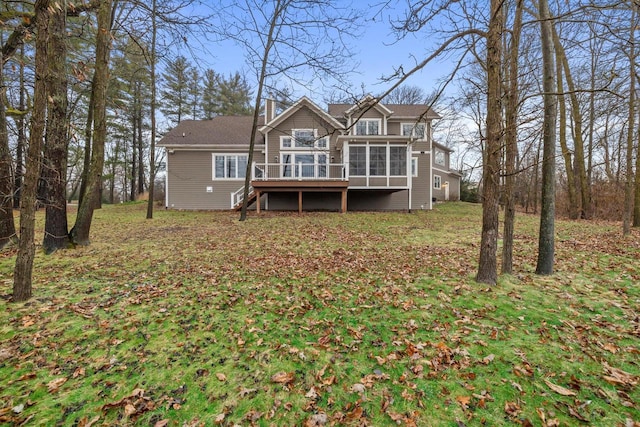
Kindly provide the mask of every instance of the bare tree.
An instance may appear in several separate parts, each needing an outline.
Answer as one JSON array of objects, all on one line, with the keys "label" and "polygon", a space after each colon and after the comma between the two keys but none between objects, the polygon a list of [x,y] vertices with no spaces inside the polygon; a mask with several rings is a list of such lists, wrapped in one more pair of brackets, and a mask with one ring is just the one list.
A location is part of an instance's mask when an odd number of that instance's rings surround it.
[{"label": "bare tree", "polygon": [[[346,66],[349,55],[348,37],[354,29],[358,11],[345,7],[340,7],[330,0],[245,0],[238,3],[232,2],[219,10],[225,10],[223,36],[234,40],[244,49],[248,62],[256,73],[257,88],[253,108],[253,123],[250,141],[244,191],[244,200],[240,217],[241,222],[246,219],[249,192],[252,170],[252,162],[260,108],[265,90],[273,87],[275,78],[285,78],[308,86],[308,81],[317,78],[343,81],[349,70]],[[333,40],[328,47],[325,40]]]},{"label": "bare tree", "polygon": [[25,301],[32,296],[32,280],[33,264],[35,253],[35,244],[34,240],[37,182],[39,178],[42,140],[44,133],[44,128],[46,109],[46,89],[45,78],[47,67],[47,43],[49,35],[49,28],[50,0],[37,0],[35,4],[34,20],[36,21],[35,85],[29,143],[27,154],[23,188],[20,211],[20,238],[14,271],[13,302]]},{"label": "bare tree", "polygon": [[542,275],[549,275],[553,273],[555,245],[555,169],[557,98],[555,92],[554,50],[552,21],[547,0],[539,0],[539,14],[540,18],[543,66],[544,115],[543,126],[542,194],[537,267],[536,273]]},{"label": "bare tree", "polygon": [[402,85],[394,89],[386,95],[382,102],[392,104],[422,104],[429,103],[433,97],[427,95],[421,87],[413,85]]},{"label": "bare tree", "polygon": [[68,232],[66,205],[66,183],[67,149],[68,145],[67,76],[66,62],[67,56],[66,39],[66,4],[52,9],[49,21],[49,28],[50,34],[47,51],[47,78],[48,118],[47,122],[43,164],[43,179],[45,187],[46,208],[45,217],[45,229],[43,241],[43,248],[46,253],[51,253],[56,250],[66,248],[70,243]]},{"label": "bare tree", "polygon": [[497,284],[497,265],[496,258],[499,224],[498,218],[499,194],[500,161],[503,139],[502,130],[501,79],[502,57],[502,41],[501,36],[504,29],[504,15],[502,9],[504,3],[500,0],[491,0],[489,26],[488,24],[486,52],[487,94],[486,137],[483,171],[483,218],[479,260],[476,281],[482,283]]},{"label": "bare tree", "polygon": [[89,245],[89,236],[94,210],[99,207],[101,194],[103,169],[104,165],[104,152],[106,136],[106,102],[109,68],[109,63],[111,40],[111,30],[113,5],[112,0],[103,0],[98,9],[98,26],[96,40],[96,63],[93,84],[93,128],[91,158],[87,177],[87,185],[79,207],[75,224],[70,233],[73,243],[83,245]]},{"label": "bare tree", "polygon": [[17,241],[16,233],[13,214],[13,184],[12,164],[7,127],[5,107],[5,87],[3,81],[3,73],[4,63],[2,60],[2,53],[0,50],[0,249],[8,245]]},{"label": "bare tree", "polygon": [[155,157],[155,146],[157,131],[156,113],[157,103],[157,79],[156,75],[157,59],[157,37],[158,33],[157,16],[157,0],[152,0],[151,19],[151,42],[149,51],[147,53],[147,58],[150,67],[151,95],[150,115],[151,119],[151,135],[149,157],[149,191],[146,215],[146,219],[153,219],[153,208],[155,189],[155,176],[156,172]]},{"label": "bare tree", "polygon": [[[633,6],[629,36],[629,74],[630,78],[629,87],[629,98],[626,153],[626,168],[624,206],[623,219],[623,235],[629,235],[631,232],[631,226],[633,222],[634,183],[633,164],[634,143],[636,90],[636,71],[635,67],[636,55],[635,49],[636,13],[636,8]],[[637,180],[638,171],[636,168],[636,182]]]},{"label": "bare tree", "polygon": [[518,134],[517,129],[517,124],[519,105],[519,62],[520,40],[522,28],[523,0],[517,0],[515,6],[515,16],[513,24],[505,69],[507,75],[505,93],[505,203],[502,262],[501,273],[511,274],[513,269],[513,241],[515,222],[515,197],[516,161],[518,148],[517,141]]}]

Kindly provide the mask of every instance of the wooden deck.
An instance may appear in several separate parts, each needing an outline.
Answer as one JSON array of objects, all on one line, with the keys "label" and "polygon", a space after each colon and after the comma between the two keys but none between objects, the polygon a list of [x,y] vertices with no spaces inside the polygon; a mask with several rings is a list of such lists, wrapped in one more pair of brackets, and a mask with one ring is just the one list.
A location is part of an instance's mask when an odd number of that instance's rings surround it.
[{"label": "wooden deck", "polygon": [[[343,213],[347,211],[347,189],[349,184],[349,180],[299,180],[295,179],[287,180],[277,179],[279,180],[255,180],[250,184],[253,186],[256,197],[256,200],[260,200],[261,194],[272,192],[298,192],[298,212],[302,213],[302,207],[303,193],[314,192],[337,192],[341,193],[341,205],[340,212]],[[260,213],[260,205],[258,202],[257,207],[257,213]]]}]

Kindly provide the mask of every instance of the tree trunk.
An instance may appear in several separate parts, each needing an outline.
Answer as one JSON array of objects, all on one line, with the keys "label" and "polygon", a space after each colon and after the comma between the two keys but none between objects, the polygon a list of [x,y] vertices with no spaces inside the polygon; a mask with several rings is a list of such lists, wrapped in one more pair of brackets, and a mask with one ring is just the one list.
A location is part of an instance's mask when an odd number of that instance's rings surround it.
[{"label": "tree trunk", "polygon": [[46,202],[45,229],[43,243],[43,250],[48,254],[58,249],[68,248],[69,242],[66,208],[66,177],[68,134],[67,111],[67,81],[66,58],[67,54],[66,41],[66,12],[65,7],[52,9],[49,23],[50,34],[47,52],[48,56],[48,68],[47,87],[49,104],[44,153],[44,159],[43,176],[46,187]]},{"label": "tree trunk", "polygon": [[[19,209],[22,190],[23,177],[24,159],[24,152],[26,144],[26,122],[24,114],[21,113],[17,121],[17,127],[16,156],[14,182],[14,196],[13,205],[15,209]],[[24,61],[20,61],[19,70],[20,89],[19,90],[19,108],[22,113],[26,110],[25,90],[25,68]],[[21,57],[24,57],[24,44],[21,45]]]},{"label": "tree trunk", "polygon": [[[267,34],[267,39],[264,44],[264,51],[261,60],[261,68],[258,83],[258,88],[254,105],[252,127],[249,145],[248,160],[246,169],[245,182],[243,196],[243,202],[241,210],[240,221],[245,221],[247,216],[249,190],[253,168],[252,164],[253,160],[253,153],[255,145],[255,138],[257,133],[257,129],[260,105],[262,100],[262,94],[266,77],[267,66],[271,50],[274,44],[274,37],[277,26],[286,5],[281,0],[277,0],[271,17],[269,31]],[[256,203],[260,203],[260,200],[256,200]],[[265,116],[265,121],[268,120]]]},{"label": "tree trunk", "polygon": [[137,114],[137,157],[138,155],[137,164],[137,169],[138,173],[137,184],[138,185],[136,194],[140,194],[144,193],[145,176],[144,169],[144,155],[143,132],[143,120],[142,103],[141,99],[138,106],[139,110]]},{"label": "tree trunk", "polygon": [[152,38],[151,53],[150,57],[151,61],[150,73],[152,89],[151,90],[151,137],[149,153],[149,172],[148,197],[146,219],[153,219],[153,214],[154,192],[155,188],[154,184],[155,178],[155,150],[156,128],[156,114],[157,92],[156,66],[157,20],[157,0],[152,0]]},{"label": "tree trunk", "polygon": [[499,191],[500,161],[502,146],[502,132],[501,77],[502,41],[501,36],[504,25],[501,9],[503,2],[499,0],[491,0],[491,8],[487,39],[487,58],[486,62],[487,78],[487,103],[485,161],[483,169],[483,218],[478,271],[476,277],[476,282],[491,284],[497,284],[497,246],[499,226]]},{"label": "tree trunk", "polygon": [[[635,169],[635,189],[634,200],[633,223],[633,227],[640,227],[640,148],[640,132],[637,132],[636,156]],[[630,55],[632,59],[630,72],[634,74],[636,87],[632,87],[632,91],[637,90],[637,79],[635,63],[637,60],[637,53],[634,49],[635,44],[634,33],[638,28],[638,6],[636,2],[631,5],[633,12],[631,38],[631,48],[633,53]],[[638,121],[634,130],[636,131],[637,125],[640,121],[640,108],[638,111]]]},{"label": "tree trunk", "polygon": [[567,142],[567,114],[564,93],[562,64],[561,60],[558,56],[558,50],[556,50],[556,64],[558,100],[560,121],[559,130],[559,139],[565,166],[567,178],[567,187],[569,203],[569,217],[576,220],[579,216],[579,208],[576,193],[576,189],[575,185],[576,181],[572,161],[572,157]]},{"label": "tree trunk", "polygon": [[535,274],[548,275],[553,274],[555,237],[555,170],[557,98],[554,92],[555,81],[552,24],[547,0],[539,0],[539,10],[541,23],[543,70],[544,110],[543,129],[542,191],[537,268]]},{"label": "tree trunk", "polygon": [[[631,232],[631,225],[635,222],[633,217],[634,211],[633,202],[634,204],[634,180],[633,165],[635,118],[636,87],[635,50],[635,26],[636,10],[634,6],[632,14],[630,36],[629,43],[629,95],[627,136],[626,153],[625,190],[623,220],[623,235],[629,235]],[[636,168],[636,177],[638,170]]]},{"label": "tree trunk", "polygon": [[[634,204],[633,227],[640,227],[640,180],[638,176],[638,171],[640,171],[640,132],[636,132],[637,141],[636,148],[636,155],[635,172],[636,170],[635,179],[635,187]],[[640,109],[638,112],[638,123],[640,123]]]},{"label": "tree trunk", "polygon": [[131,157],[130,188],[130,193],[129,200],[134,202],[136,194],[136,180],[137,168],[136,164],[137,152],[137,134],[136,130],[137,120],[137,114],[134,113],[131,121],[132,125],[131,152]]},{"label": "tree trunk", "polygon": [[25,301],[32,296],[32,281],[33,263],[35,255],[35,244],[34,239],[35,229],[36,196],[38,180],[40,173],[41,145],[44,131],[46,108],[46,90],[45,79],[47,67],[48,18],[50,7],[50,0],[37,0],[34,7],[36,23],[35,73],[35,82],[30,134],[20,211],[20,238],[14,271],[13,302]]},{"label": "tree trunk", "polygon": [[574,148],[574,170],[577,188],[579,192],[581,204],[580,217],[584,219],[589,219],[592,213],[590,188],[587,179],[584,150],[582,115],[578,98],[576,94],[576,88],[572,76],[570,66],[563,47],[557,33],[552,25],[552,34],[556,57],[561,61],[569,92],[569,98],[571,102]]},{"label": "tree trunk", "polygon": [[91,88],[85,131],[85,141],[83,163],[78,200],[78,207],[82,204],[84,195],[85,195],[89,179],[89,171],[91,163],[92,141],[93,128],[94,124],[95,96],[96,87],[95,82],[96,76],[94,71]]},{"label": "tree trunk", "polygon": [[89,235],[94,211],[100,204],[102,181],[102,176],[104,165],[104,153],[106,134],[106,97],[109,75],[109,60],[111,37],[112,0],[103,0],[98,9],[98,28],[96,42],[96,63],[93,82],[94,98],[94,119],[93,144],[86,189],[79,206],[76,221],[71,233],[72,240],[75,244],[84,245],[89,245]]},{"label": "tree trunk", "polygon": [[505,132],[505,207],[503,235],[502,273],[511,274],[513,270],[513,241],[515,221],[515,208],[516,200],[515,196],[516,162],[518,148],[517,143],[517,122],[519,101],[518,84],[519,79],[518,58],[522,23],[523,1],[518,0],[516,4],[515,17],[512,32],[512,36],[508,59],[509,63],[509,75],[505,101],[506,118],[505,123],[506,127]]},{"label": "tree trunk", "polygon": [[13,167],[9,145],[5,107],[5,93],[3,81],[3,59],[2,52],[0,49],[0,249],[10,244],[17,242],[16,232],[13,213],[13,194],[14,186],[12,168]]}]

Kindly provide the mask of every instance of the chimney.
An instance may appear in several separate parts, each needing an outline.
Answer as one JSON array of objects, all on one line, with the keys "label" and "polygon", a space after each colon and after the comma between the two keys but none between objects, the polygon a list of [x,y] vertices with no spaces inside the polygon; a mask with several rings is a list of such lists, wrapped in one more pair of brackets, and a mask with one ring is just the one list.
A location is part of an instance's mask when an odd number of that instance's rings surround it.
[{"label": "chimney", "polygon": [[268,98],[265,101],[265,122],[267,123],[273,120],[276,114],[275,115],[276,104],[274,99]]}]

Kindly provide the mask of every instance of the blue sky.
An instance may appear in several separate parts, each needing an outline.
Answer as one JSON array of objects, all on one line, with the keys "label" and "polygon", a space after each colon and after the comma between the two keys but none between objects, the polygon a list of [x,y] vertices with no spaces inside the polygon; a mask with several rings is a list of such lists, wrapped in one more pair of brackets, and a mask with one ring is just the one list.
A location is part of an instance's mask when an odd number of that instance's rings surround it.
[{"label": "blue sky", "polygon": [[[385,9],[385,16],[378,15],[375,20],[367,18],[362,29],[362,36],[353,41],[354,61],[360,64],[357,68],[357,72],[350,77],[353,86],[352,91],[360,91],[363,87],[366,92],[376,94],[384,92],[392,84],[380,82],[382,77],[392,74],[395,67],[402,65],[404,70],[408,70],[427,56],[430,49],[428,38],[410,34],[402,40],[396,41],[388,19],[398,17],[403,10]],[[211,42],[204,48],[213,54],[207,58],[202,58],[207,66],[220,73],[228,74],[239,71],[246,75],[250,83],[254,82],[253,73],[245,62],[245,52],[230,40],[223,42]],[[427,93],[431,92],[436,86],[437,82],[451,70],[447,62],[436,61],[408,79],[407,84],[419,86]],[[299,88],[294,95],[299,96],[306,95],[317,100],[319,90],[311,91]],[[368,8],[365,13],[374,13],[374,9]],[[359,7],[365,3],[354,1]]]}]

